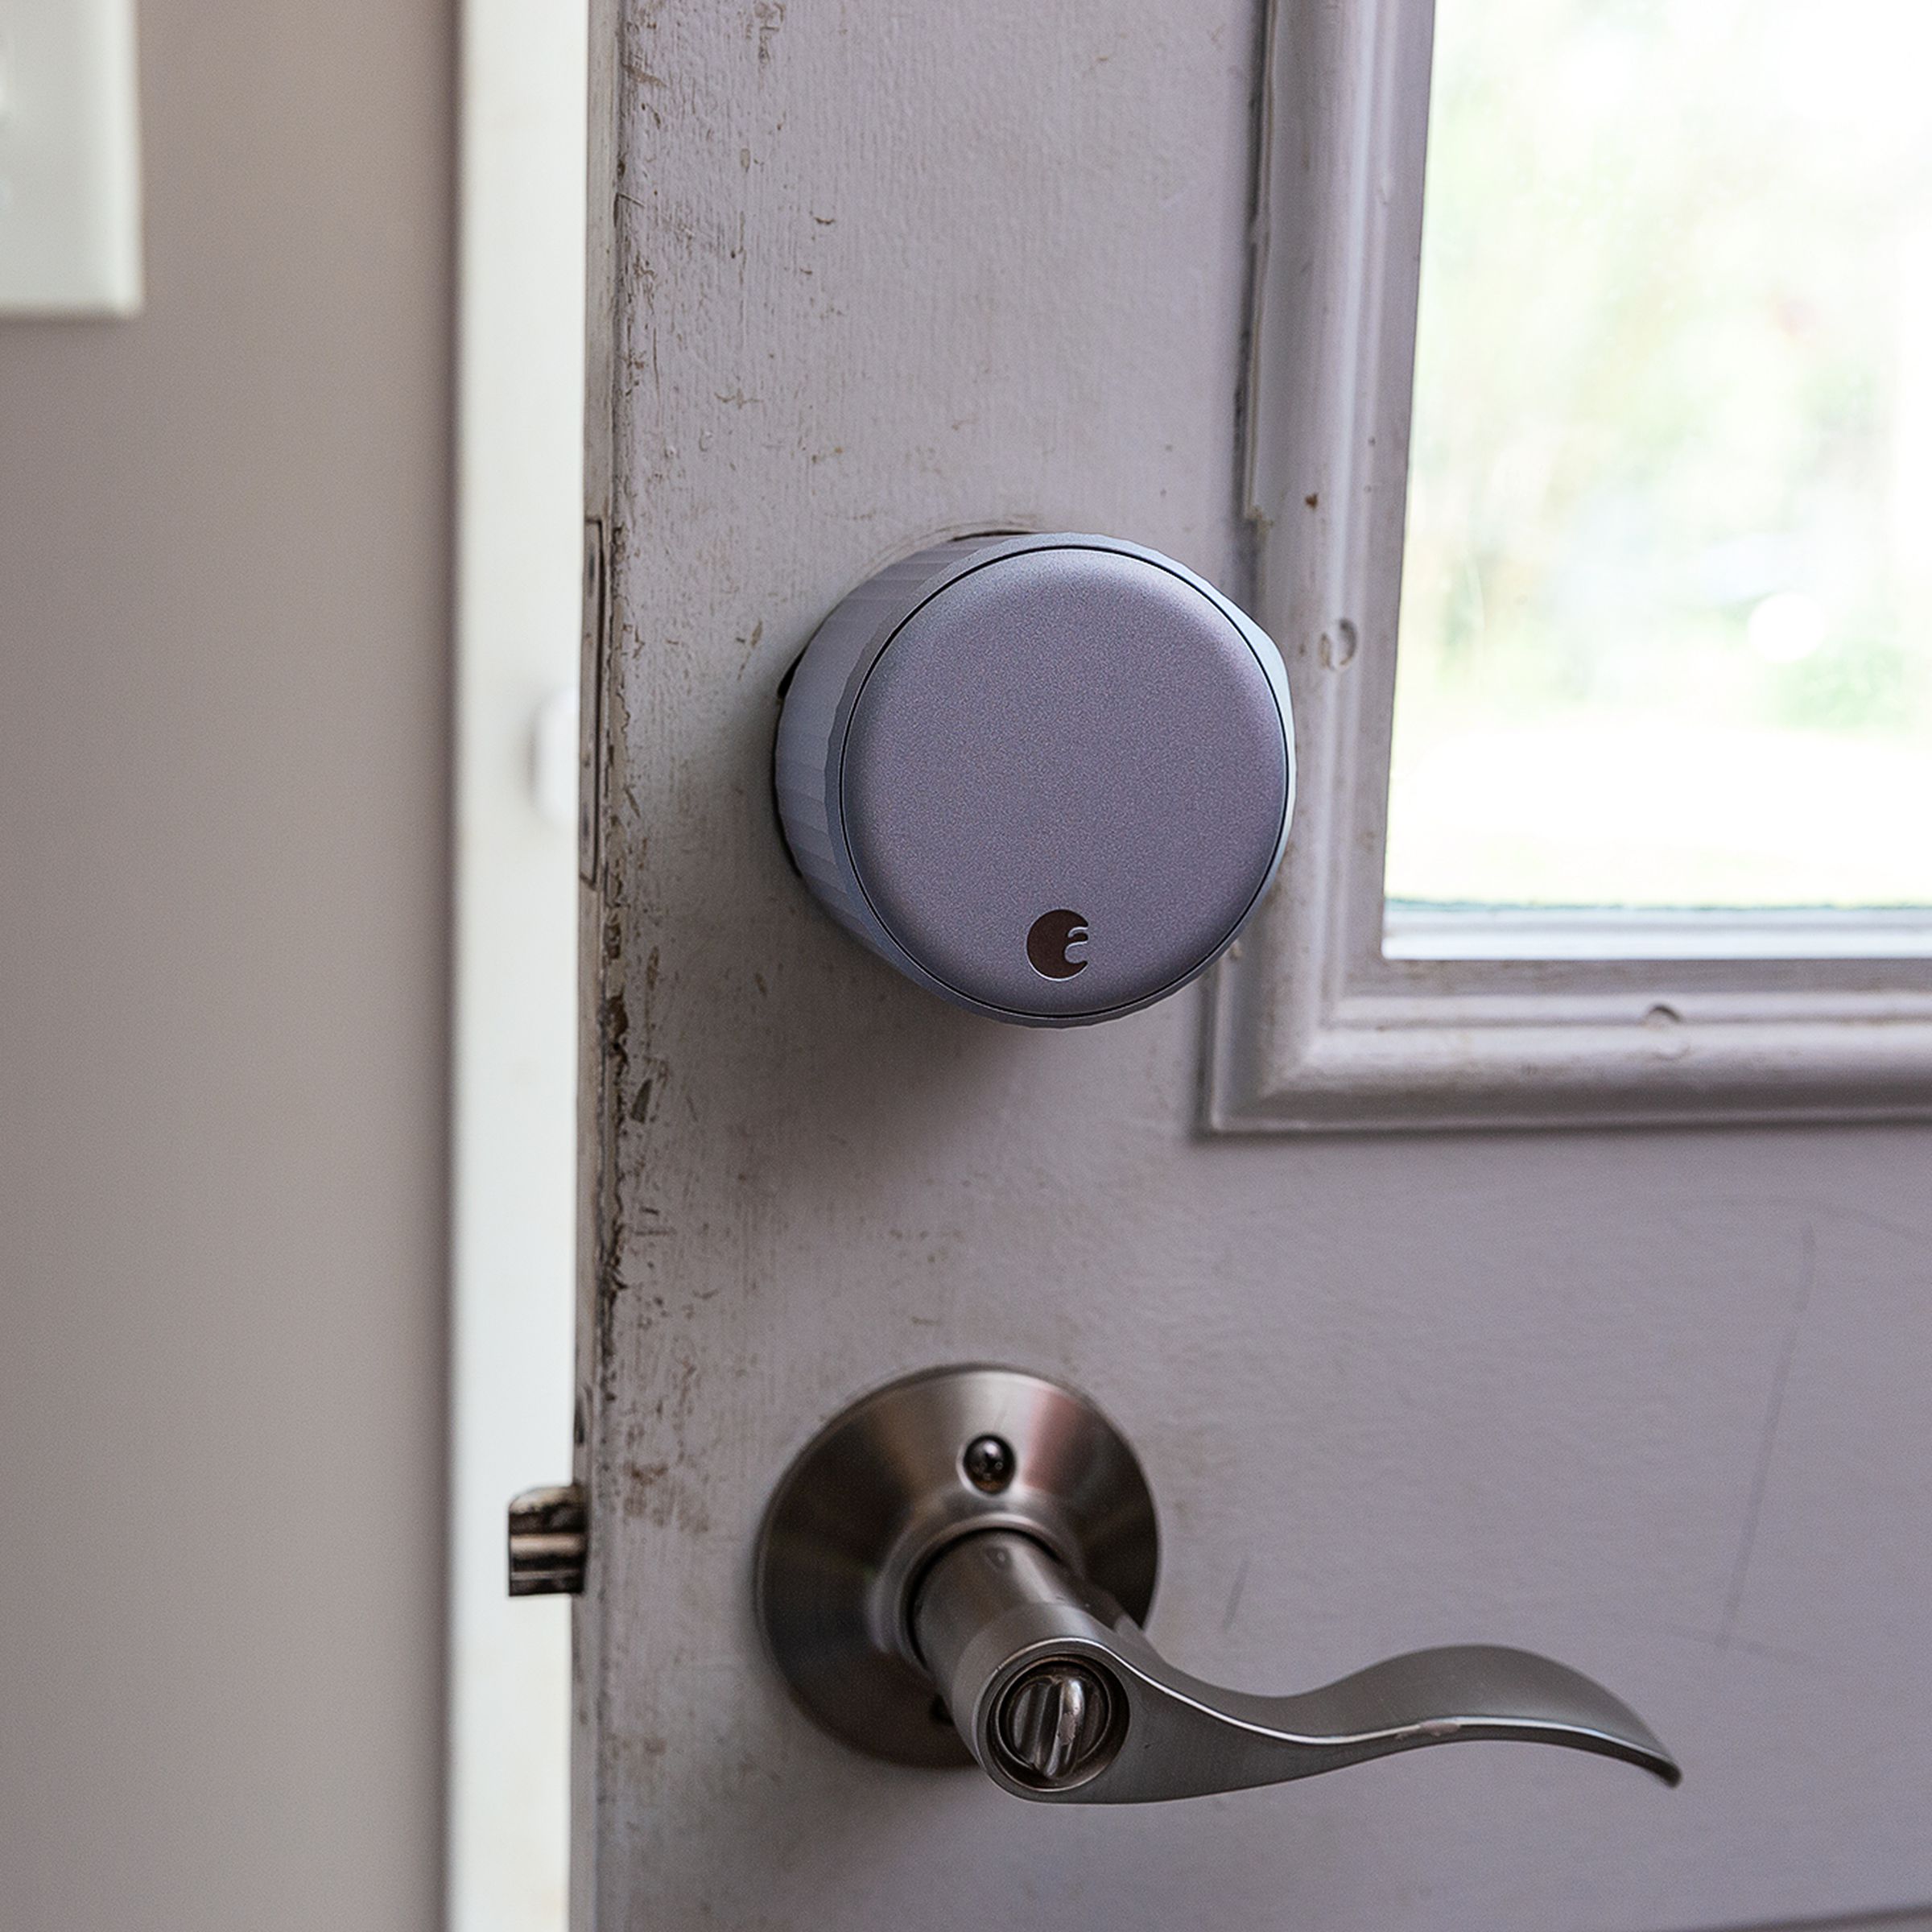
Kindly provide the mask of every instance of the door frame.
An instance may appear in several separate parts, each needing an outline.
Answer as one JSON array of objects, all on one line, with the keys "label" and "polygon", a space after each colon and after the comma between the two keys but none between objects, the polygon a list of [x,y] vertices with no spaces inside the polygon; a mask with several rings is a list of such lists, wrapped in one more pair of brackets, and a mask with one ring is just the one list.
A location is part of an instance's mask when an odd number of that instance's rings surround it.
[{"label": "door frame", "polygon": [[460,19],[455,604],[449,1511],[445,1920],[452,1932],[561,1932],[568,1911],[570,1625],[568,1600],[512,1601],[505,1587],[505,1507],[518,1490],[563,1479],[570,1456],[575,1313],[577,694],[581,526],[587,6],[463,0]]}]

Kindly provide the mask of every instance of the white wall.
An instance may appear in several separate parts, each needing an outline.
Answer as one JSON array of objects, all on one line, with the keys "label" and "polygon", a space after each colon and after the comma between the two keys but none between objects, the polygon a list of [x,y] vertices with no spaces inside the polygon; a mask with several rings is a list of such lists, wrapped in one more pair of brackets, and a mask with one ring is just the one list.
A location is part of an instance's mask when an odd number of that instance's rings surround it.
[{"label": "white wall", "polygon": [[11,1932],[422,1928],[436,1922],[440,1868],[444,1336],[449,333],[452,33],[445,0],[338,0],[328,7],[263,6],[248,0],[146,0],[141,15],[149,299],[144,317],[122,324],[0,324],[0,1918]]}]

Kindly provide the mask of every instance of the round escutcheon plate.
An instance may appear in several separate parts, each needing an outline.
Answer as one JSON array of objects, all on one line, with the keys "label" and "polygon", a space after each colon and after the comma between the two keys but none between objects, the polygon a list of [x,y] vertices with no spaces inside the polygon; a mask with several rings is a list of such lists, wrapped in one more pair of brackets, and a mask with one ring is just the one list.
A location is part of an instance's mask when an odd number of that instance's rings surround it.
[{"label": "round escutcheon plate", "polygon": [[912,1645],[909,1611],[919,1581],[935,1557],[963,1535],[991,1528],[1017,1530],[1039,1540],[1073,1571],[1115,1599],[1137,1622],[1144,1620],[1154,1595],[1158,1543],[1152,1497],[1138,1462],[1122,1436],[1087,1397],[1063,1385],[1019,1370],[977,1366],[928,1370],[873,1392],[834,1418],[801,1453],[774,1493],[760,1532],[754,1567],[758,1616],[774,1662],[815,1722],[858,1748],[902,1765],[962,1766],[971,1761]]}]

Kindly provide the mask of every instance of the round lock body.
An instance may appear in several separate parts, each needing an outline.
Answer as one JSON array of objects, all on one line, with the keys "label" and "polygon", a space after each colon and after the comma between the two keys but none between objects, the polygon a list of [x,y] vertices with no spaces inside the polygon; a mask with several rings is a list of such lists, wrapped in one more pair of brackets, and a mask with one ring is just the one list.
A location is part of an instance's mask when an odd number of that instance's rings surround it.
[{"label": "round lock body", "polygon": [[1049,535],[964,540],[926,550],[881,572],[844,599],[814,635],[786,687],[776,747],[776,791],[786,840],[810,890],[848,930],[916,982],[973,1011],[1020,1023],[1066,1026],[1119,1017],[1178,990],[1229,946],[1271,882],[1286,843],[1295,787],[1290,696],[1280,654],[1258,626],[1203,580],[1161,554],[1102,536]]}]

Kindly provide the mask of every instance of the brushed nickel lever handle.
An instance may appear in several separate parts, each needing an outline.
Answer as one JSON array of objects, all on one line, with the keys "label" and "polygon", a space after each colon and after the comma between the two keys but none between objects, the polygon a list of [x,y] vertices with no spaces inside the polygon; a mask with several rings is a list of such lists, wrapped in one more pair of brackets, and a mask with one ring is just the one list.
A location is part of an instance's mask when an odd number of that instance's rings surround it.
[{"label": "brushed nickel lever handle", "polygon": [[1074,1389],[1019,1370],[969,1366],[934,1370],[877,1389],[836,1416],[801,1453],[774,1492],[760,1534],[754,1567],[758,1618],[774,1662],[812,1719],[859,1750],[908,1765],[979,1765],[1005,1790],[1035,1801],[1103,1803],[1163,1800],[1282,1782],[1422,1746],[1487,1738],[1545,1742],[1624,1760],[1675,1785],[1678,1766],[1641,1718],[1593,1681],[1546,1657],[1495,1646],[1456,1646],[1402,1655],[1298,1696],[1268,1697],[1222,1689],[1180,1672],[1158,1654],[1140,1628],[1153,1598],[1159,1542],[1151,1493],[1132,1447],[1097,1407]]},{"label": "brushed nickel lever handle", "polygon": [[1290,1696],[1259,1696],[1220,1688],[1177,1670],[1157,1653],[1133,1619],[1103,1594],[1082,1583],[1041,1545],[1022,1534],[991,1530],[960,1538],[936,1559],[919,1587],[913,1612],[914,1639],[969,1751],[997,1784],[1030,1800],[1102,1804],[1166,1800],[1286,1781],[1402,1751],[1466,1740],[1510,1739],[1558,1744],[1624,1760],[1675,1785],[1682,1773],[1666,1749],[1634,1711],[1589,1678],[1553,1661],[1514,1649],[1463,1645],[1393,1657],[1318,1690]]}]

